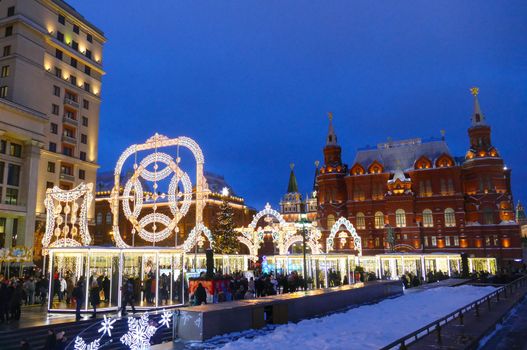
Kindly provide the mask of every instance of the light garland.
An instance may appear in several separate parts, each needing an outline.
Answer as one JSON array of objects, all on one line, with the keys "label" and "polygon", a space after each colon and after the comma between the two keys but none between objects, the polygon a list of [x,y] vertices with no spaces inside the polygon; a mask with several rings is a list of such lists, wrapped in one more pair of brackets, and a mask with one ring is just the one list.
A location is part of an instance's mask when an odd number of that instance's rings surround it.
[{"label": "light garland", "polygon": [[[357,233],[354,227],[350,221],[343,217],[340,217],[335,223],[332,227],[329,236],[326,240],[326,253],[329,253],[333,248],[334,240],[337,233],[340,232],[339,237],[342,243],[342,238],[348,238],[347,234],[343,231],[341,233],[341,227],[344,226],[345,230],[349,232],[350,236],[353,240],[354,244],[354,248],[358,251],[358,256],[362,256],[362,245],[360,236]],[[341,234],[344,233],[344,235]]]},{"label": "light garland", "polygon": [[189,252],[198,242],[199,235],[203,232],[209,241],[212,248],[214,241],[214,239],[211,232],[204,224],[200,223],[191,230],[188,237],[185,241],[182,246],[184,252]]},{"label": "light garland", "polygon": [[[179,164],[181,160],[178,155],[175,161],[169,154],[157,151],[160,147],[181,146],[188,148],[192,153],[196,161],[196,225],[202,223],[207,187],[203,172],[204,157],[201,149],[195,141],[186,137],[180,137],[172,139],[156,133],[142,144],[133,144],[122,153],[117,162],[114,173],[115,184],[111,194],[110,201],[114,218],[113,223],[114,238],[118,247],[131,247],[122,239],[119,229],[119,201],[123,200],[123,211],[127,219],[132,223],[133,233],[137,232],[142,239],[153,243],[164,240],[177,230],[177,224],[188,212],[192,202],[193,188],[188,174],[180,169]],[[154,150],[138,163],[134,164],[134,174],[127,182],[123,191],[123,198],[119,198],[120,179],[122,168],[127,159],[138,152]],[[167,199],[168,205],[173,218],[156,212],[158,198]],[[158,182],[167,178],[172,173],[174,174],[169,184],[167,193],[159,193]],[[153,194],[145,196],[140,178],[153,182]],[[141,218],[140,217],[145,200],[153,201],[153,212]],[[158,163],[167,165],[161,169],[158,169]],[[130,203],[131,198],[135,202],[132,210]],[[153,171],[147,169],[153,162]],[[183,192],[178,191],[181,182]],[[145,229],[150,224],[151,230]]]},{"label": "light garland", "polygon": [[[63,190],[56,186],[46,191],[46,197],[44,202],[46,209],[46,229],[42,242],[43,248],[62,246],[72,246],[89,245],[91,242],[91,237],[89,233],[88,226],[87,214],[93,200],[93,184],[89,183],[82,183],[72,190]],[[81,243],[76,240],[76,235],[80,233]],[[51,243],[53,236],[56,236],[55,243]],[[81,200],[80,212],[78,201]],[[79,210],[79,216],[76,215]],[[45,249],[46,254],[48,249]]]}]

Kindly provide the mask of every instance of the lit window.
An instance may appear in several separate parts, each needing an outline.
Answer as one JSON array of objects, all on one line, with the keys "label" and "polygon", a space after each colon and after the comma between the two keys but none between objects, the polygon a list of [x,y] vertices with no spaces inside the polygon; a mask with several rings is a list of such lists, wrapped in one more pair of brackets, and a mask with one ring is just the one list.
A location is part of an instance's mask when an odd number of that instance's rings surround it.
[{"label": "lit window", "polygon": [[364,229],[366,228],[365,221],[365,216],[362,212],[358,212],[356,216],[356,221],[357,229]]},{"label": "lit window", "polygon": [[22,154],[22,146],[19,144],[17,144],[12,142],[10,143],[9,154],[11,156],[20,158]]},{"label": "lit window", "polygon": [[385,225],[384,220],[384,215],[382,212],[378,211],[379,212],[376,212],[374,217],[375,221],[375,227],[376,229],[380,229],[384,228]]},{"label": "lit window", "polygon": [[450,246],[451,244],[450,236],[445,236],[445,246]]},{"label": "lit window", "polygon": [[2,67],[1,74],[0,76],[3,78],[6,77],[8,77],[10,72],[10,66],[8,65],[6,65]]},{"label": "lit window", "polygon": [[437,246],[437,237],[435,236],[431,236],[431,245],[433,246]]},{"label": "lit window", "polygon": [[396,226],[399,227],[406,227],[406,218],[405,211],[402,209],[397,209],[396,212]]},{"label": "lit window", "polygon": [[112,216],[110,212],[109,211],[106,215],[106,224],[111,224],[112,222]]},{"label": "lit window", "polygon": [[18,199],[18,189],[11,188],[7,188],[6,191],[5,200],[5,204],[13,205],[17,205]]},{"label": "lit window", "polygon": [[454,209],[450,208],[446,208],[444,212],[445,222],[445,226],[448,227],[454,227],[456,226],[455,213]]},{"label": "lit window", "polygon": [[454,246],[459,246],[459,238],[458,236],[454,236]]},{"label": "lit window", "polygon": [[3,98],[7,97],[8,91],[8,86],[1,86],[0,89],[0,97]]},{"label": "lit window", "polygon": [[103,217],[102,213],[98,212],[100,213],[97,213],[96,218],[96,223],[98,224],[102,224],[102,221]]},{"label": "lit window", "polygon": [[433,227],[433,215],[432,210],[428,209],[425,209],[423,212],[423,227]]}]

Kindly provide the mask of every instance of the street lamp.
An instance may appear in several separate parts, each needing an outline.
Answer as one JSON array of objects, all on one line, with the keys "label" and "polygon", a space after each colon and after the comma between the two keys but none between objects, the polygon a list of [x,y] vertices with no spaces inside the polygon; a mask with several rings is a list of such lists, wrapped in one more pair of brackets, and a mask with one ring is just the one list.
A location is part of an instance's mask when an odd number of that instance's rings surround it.
[{"label": "street lamp", "polygon": [[307,214],[305,213],[301,213],[300,215],[300,219],[297,223],[302,229],[302,239],[303,247],[302,245],[303,255],[303,260],[304,282],[304,290],[307,290],[307,271],[306,250],[306,236],[307,232],[306,227],[310,222],[307,218]]}]

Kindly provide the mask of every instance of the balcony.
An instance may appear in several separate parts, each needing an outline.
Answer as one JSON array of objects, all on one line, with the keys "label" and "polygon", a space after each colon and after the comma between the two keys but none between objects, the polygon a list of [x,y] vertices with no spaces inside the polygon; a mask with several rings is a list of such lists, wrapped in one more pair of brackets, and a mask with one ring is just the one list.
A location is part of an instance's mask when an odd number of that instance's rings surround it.
[{"label": "balcony", "polygon": [[71,106],[78,109],[79,107],[79,103],[73,99],[68,97],[65,97],[64,100],[64,104]]},{"label": "balcony", "polygon": [[63,123],[71,125],[77,127],[78,125],[78,121],[65,115],[63,117]]},{"label": "balcony", "polygon": [[60,176],[60,180],[62,180],[74,182],[75,180],[74,176],[70,174],[65,173],[61,173]]},{"label": "balcony", "polygon": [[77,143],[77,142],[76,138],[65,134],[63,134],[62,137],[62,141],[71,145],[76,145]]}]

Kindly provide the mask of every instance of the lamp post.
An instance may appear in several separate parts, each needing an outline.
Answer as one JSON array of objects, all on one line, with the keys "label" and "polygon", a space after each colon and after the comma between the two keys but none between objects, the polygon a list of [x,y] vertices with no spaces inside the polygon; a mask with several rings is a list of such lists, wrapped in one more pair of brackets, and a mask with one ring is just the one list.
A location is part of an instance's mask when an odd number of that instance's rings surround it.
[{"label": "lamp post", "polygon": [[306,249],[306,236],[307,232],[306,227],[310,222],[307,218],[307,214],[301,212],[300,216],[300,220],[298,221],[298,225],[300,225],[302,229],[302,239],[303,247],[302,245],[303,257],[303,261],[304,281],[304,290],[307,290],[307,270]]}]

